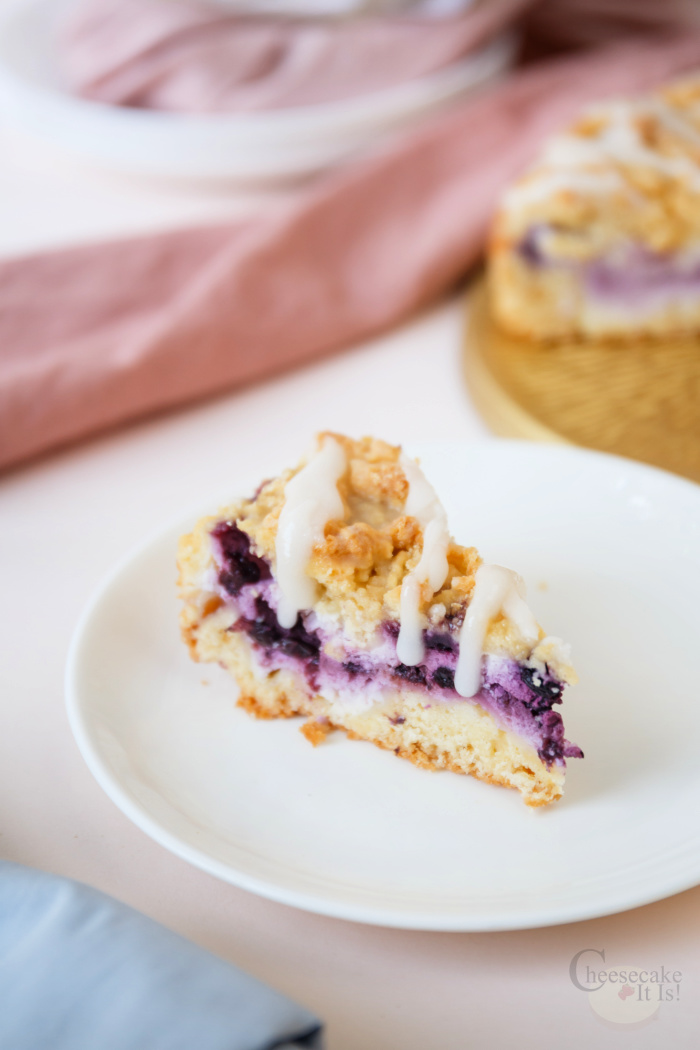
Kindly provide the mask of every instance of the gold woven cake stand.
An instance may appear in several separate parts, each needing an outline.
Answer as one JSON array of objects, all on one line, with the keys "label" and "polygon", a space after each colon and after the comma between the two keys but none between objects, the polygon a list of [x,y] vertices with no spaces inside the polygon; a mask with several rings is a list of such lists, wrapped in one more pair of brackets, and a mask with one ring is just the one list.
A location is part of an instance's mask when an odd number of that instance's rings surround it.
[{"label": "gold woven cake stand", "polygon": [[479,276],[468,292],[464,366],[471,393],[486,421],[497,435],[577,444],[638,459],[700,482],[700,339],[682,339],[632,345],[575,343],[552,346],[517,340],[500,332],[493,323],[488,308],[484,275]]}]

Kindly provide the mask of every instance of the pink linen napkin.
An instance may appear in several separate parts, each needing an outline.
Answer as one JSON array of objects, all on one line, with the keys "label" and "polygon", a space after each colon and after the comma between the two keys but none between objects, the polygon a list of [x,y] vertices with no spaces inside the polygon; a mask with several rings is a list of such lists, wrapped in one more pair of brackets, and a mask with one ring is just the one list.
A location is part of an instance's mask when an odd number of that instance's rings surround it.
[{"label": "pink linen napkin", "polygon": [[47,449],[160,408],[181,404],[276,372],[374,333],[396,322],[449,287],[479,258],[490,214],[504,186],[528,160],[542,139],[572,118],[582,105],[605,96],[642,90],[700,65],[700,31],[655,43],[636,41],[523,69],[489,93],[427,124],[387,152],[330,176],[298,202],[278,212],[224,227],[189,230],[49,253],[0,263],[0,466],[6,466]]},{"label": "pink linen napkin", "polygon": [[59,58],[65,82],[77,95],[108,104],[182,112],[255,111],[326,103],[366,95],[436,72],[479,49],[534,2],[529,0],[481,0],[463,14],[447,18],[421,18],[417,16],[357,17],[347,20],[298,20],[237,14],[202,0],[88,0],[77,9],[65,33]]}]

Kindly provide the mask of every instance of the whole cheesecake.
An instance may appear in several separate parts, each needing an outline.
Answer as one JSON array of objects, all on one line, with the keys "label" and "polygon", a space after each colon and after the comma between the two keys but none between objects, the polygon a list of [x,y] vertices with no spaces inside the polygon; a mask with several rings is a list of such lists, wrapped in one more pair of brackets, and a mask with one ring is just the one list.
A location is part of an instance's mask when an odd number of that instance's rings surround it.
[{"label": "whole cheesecake", "polygon": [[672,84],[648,96],[605,103],[585,113],[568,131],[550,140],[532,167],[506,193],[494,221],[489,248],[489,290],[492,313],[500,327],[514,335],[535,340],[603,339],[630,340],[682,335],[700,332],[700,76]]}]

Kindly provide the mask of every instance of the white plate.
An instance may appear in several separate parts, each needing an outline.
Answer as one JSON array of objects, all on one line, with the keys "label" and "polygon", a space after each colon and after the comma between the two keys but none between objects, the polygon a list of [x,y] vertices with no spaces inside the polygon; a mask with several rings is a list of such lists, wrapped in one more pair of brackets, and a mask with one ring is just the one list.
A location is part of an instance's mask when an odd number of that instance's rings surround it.
[{"label": "white plate", "polygon": [[213,875],[278,901],[342,918],[393,926],[441,930],[498,930],[554,924],[612,913],[664,897],[700,882],[700,704],[698,700],[698,596],[700,592],[700,488],[671,475],[621,459],[567,447],[496,441],[487,444],[410,446],[444,499],[455,536],[480,548],[485,557],[515,567],[525,575],[533,608],[548,630],[572,641],[581,684],[568,693],[564,706],[567,737],[584,747],[585,761],[570,760],[565,797],[544,811],[528,811],[516,793],[449,773],[426,772],[373,746],[335,734],[316,750],[298,732],[298,720],[256,721],[234,706],[235,686],[222,669],[192,664],[177,634],[174,565],[177,527],[150,540],[118,566],[88,607],[75,636],[66,673],[70,723],[86,762],[105,791],[138,826],[171,851]]},{"label": "white plate", "polygon": [[498,77],[510,66],[515,52],[515,37],[507,32],[476,54],[437,73],[371,95],[336,103],[249,114],[183,115],[103,105],[72,96],[62,87],[56,60],[56,29],[75,0],[7,0],[0,16],[0,116],[15,125],[85,159],[132,174],[190,180],[264,180],[290,178],[314,172],[335,163]]}]

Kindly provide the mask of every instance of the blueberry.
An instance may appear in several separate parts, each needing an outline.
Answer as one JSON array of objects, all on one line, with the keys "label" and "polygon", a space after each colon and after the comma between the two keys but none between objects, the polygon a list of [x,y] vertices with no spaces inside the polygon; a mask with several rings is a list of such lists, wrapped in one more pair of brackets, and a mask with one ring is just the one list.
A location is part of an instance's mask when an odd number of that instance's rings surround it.
[{"label": "blueberry", "polygon": [[233,596],[237,595],[243,587],[249,584],[258,582],[261,578],[261,571],[258,565],[250,561],[237,556],[229,560],[229,567],[221,572],[219,576],[219,582],[226,591]]},{"label": "blueberry", "polygon": [[544,674],[532,667],[522,667],[520,673],[521,679],[532,693],[546,701],[546,706],[550,707],[552,703],[560,703],[562,696],[562,687],[560,683],[548,676],[548,671]]},{"label": "blueberry", "polygon": [[270,578],[271,572],[268,563],[250,550],[250,538],[233,522],[220,522],[212,531],[212,536],[218,541],[224,565],[219,575],[219,582],[226,591],[233,596],[237,595],[244,586]]},{"label": "blueberry", "polygon": [[442,652],[453,652],[455,648],[454,640],[447,634],[435,633],[433,634],[426,634],[425,641],[426,648],[430,650],[434,650]]},{"label": "blueberry", "polygon": [[442,688],[454,690],[454,671],[446,667],[438,667],[433,674],[432,678],[435,683]]},{"label": "blueberry", "polygon": [[427,685],[425,669],[419,666],[409,666],[402,664],[398,664],[393,670],[393,675],[414,684]]},{"label": "blueberry", "polygon": [[314,644],[293,637],[287,638],[283,637],[276,643],[275,647],[287,655],[303,660],[313,659],[317,654],[318,650]]},{"label": "blueberry", "polygon": [[351,661],[347,661],[342,665],[347,674],[351,677],[363,673],[367,674],[361,664]]},{"label": "blueberry", "polygon": [[276,632],[270,627],[264,623],[241,620],[234,626],[238,627],[241,622],[244,626],[243,629],[261,646],[265,648],[273,648],[277,640]]}]

